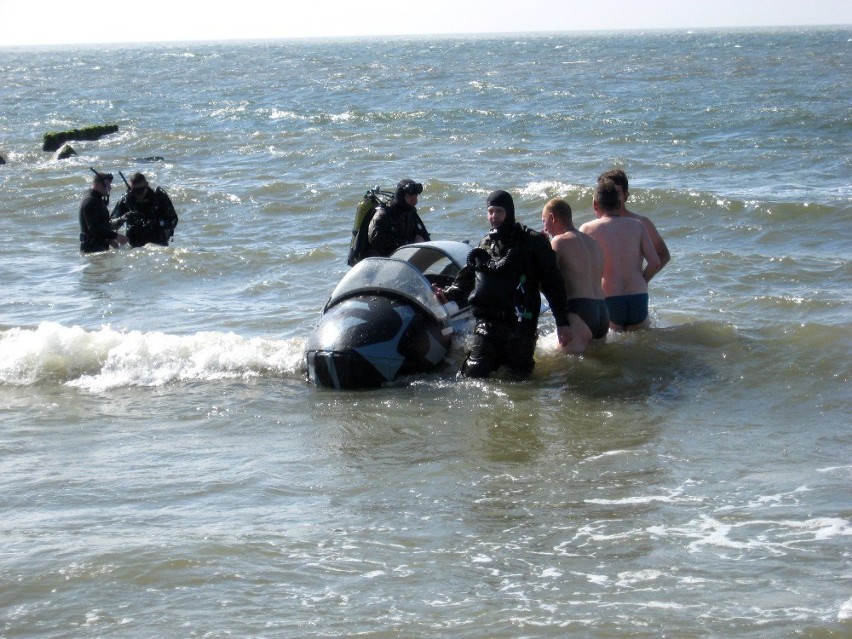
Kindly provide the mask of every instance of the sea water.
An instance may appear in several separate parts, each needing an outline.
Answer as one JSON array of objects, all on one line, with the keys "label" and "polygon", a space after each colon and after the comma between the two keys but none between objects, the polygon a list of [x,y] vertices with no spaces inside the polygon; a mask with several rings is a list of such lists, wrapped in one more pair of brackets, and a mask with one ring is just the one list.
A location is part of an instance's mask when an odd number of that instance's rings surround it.
[{"label": "sea water", "polygon": [[[852,430],[850,426],[852,123],[849,28],[810,30],[577,34],[0,49],[0,214],[0,542],[0,637],[34,637],[840,637],[852,634]],[[519,220],[538,229],[547,198],[568,199],[578,224],[591,219],[591,194],[598,173],[621,165],[630,177],[630,209],[651,217],[670,247],[673,260],[650,284],[653,329],[609,339],[580,359],[557,351],[552,316],[543,315],[533,378],[523,382],[457,379],[466,343],[456,343],[445,369],[386,388],[358,393],[320,390],[305,382],[302,348],[330,292],[343,273],[355,209],[366,189],[411,177],[425,184],[418,208],[434,239],[478,240],[487,230],[484,197],[498,187],[514,194]],[[79,254],[77,210],[90,181],[90,167],[115,173],[113,204],[124,190],[118,175],[141,171],[170,194],[181,219],[171,246]],[[78,155],[62,162],[40,149],[43,133],[113,122],[120,131],[97,141],[71,141]]]}]

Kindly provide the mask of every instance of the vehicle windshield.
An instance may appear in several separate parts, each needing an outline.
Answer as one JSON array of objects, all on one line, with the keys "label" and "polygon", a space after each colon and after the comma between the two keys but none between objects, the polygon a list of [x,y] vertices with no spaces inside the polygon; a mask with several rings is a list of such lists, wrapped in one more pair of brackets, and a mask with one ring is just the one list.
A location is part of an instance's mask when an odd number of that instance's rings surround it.
[{"label": "vehicle windshield", "polygon": [[466,264],[467,257],[472,248],[469,244],[449,241],[434,241],[430,242],[406,245],[394,251],[391,257],[398,258],[410,263],[423,273],[429,281],[444,286],[448,285],[457,274],[461,267]]},{"label": "vehicle windshield", "polygon": [[437,298],[425,276],[413,265],[403,260],[392,258],[366,258],[355,265],[341,280],[332,293],[325,310],[343,300],[358,294],[372,294],[384,292],[395,294],[413,302],[440,320],[445,320],[448,316],[446,310]]}]

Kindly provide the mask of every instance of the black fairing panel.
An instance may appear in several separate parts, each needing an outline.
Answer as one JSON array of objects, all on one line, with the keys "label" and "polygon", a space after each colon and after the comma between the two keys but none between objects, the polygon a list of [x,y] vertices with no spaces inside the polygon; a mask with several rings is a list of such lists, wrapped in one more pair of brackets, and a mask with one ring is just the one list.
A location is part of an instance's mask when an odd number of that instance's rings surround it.
[{"label": "black fairing panel", "polygon": [[441,363],[450,346],[450,337],[444,333],[438,322],[417,306],[398,298],[374,295],[365,295],[347,299],[327,310],[306,346],[308,378],[319,386],[331,388],[362,388],[375,387],[405,375],[432,370]]}]

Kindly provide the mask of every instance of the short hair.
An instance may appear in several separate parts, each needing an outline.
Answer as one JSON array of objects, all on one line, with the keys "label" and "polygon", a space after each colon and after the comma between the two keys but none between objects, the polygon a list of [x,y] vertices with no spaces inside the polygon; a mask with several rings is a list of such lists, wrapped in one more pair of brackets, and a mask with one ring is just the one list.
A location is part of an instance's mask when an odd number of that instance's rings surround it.
[{"label": "short hair", "polygon": [[610,179],[621,188],[623,193],[628,193],[628,179],[625,173],[621,168],[609,170],[601,174],[598,179],[598,183],[605,179]]},{"label": "short hair", "polygon": [[549,214],[554,216],[563,226],[568,227],[573,226],[572,214],[572,210],[568,202],[561,198],[553,198],[546,203],[544,207],[544,211]]},{"label": "short hair", "polygon": [[130,183],[133,184],[142,184],[147,183],[145,176],[140,172],[136,172],[131,176]]},{"label": "short hair", "polygon": [[603,211],[610,212],[617,212],[621,205],[621,196],[618,189],[618,186],[615,181],[609,178],[604,178],[598,182],[597,186],[594,193],[594,201]]}]

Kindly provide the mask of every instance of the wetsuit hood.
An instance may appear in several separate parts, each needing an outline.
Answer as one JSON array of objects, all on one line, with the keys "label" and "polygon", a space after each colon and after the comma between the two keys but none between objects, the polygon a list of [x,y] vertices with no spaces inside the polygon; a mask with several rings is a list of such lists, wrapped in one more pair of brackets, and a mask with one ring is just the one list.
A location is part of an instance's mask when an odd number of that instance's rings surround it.
[{"label": "wetsuit hood", "polygon": [[511,232],[515,225],[515,209],[512,197],[508,192],[501,190],[497,190],[488,195],[486,202],[488,207],[495,206],[502,207],[506,212],[506,216],[502,224],[498,227],[491,230],[489,234],[494,239],[498,239],[506,236]]},{"label": "wetsuit hood", "polygon": [[418,184],[412,179],[407,178],[399,181],[395,193],[395,198],[403,201],[405,193],[417,194],[419,195],[422,191],[422,184]]}]

